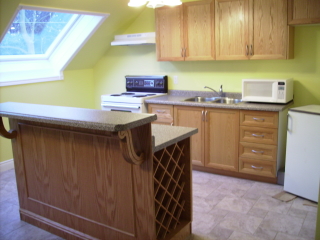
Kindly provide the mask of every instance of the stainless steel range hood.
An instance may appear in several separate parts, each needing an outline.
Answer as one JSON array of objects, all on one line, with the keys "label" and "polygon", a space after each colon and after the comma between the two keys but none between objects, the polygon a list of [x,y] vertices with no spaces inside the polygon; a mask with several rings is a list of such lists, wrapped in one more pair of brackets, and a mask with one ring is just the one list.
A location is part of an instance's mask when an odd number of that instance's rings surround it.
[{"label": "stainless steel range hood", "polygon": [[146,33],[141,33],[122,35],[116,35],[114,41],[111,42],[112,47],[113,46],[128,45],[141,45],[154,44],[156,43],[155,36],[155,32],[150,32]]}]

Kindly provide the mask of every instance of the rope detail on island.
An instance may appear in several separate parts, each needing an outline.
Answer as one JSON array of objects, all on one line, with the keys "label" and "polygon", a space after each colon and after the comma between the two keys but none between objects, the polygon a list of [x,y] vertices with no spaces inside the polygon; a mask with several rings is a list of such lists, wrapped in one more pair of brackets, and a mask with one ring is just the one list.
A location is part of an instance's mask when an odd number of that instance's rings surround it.
[{"label": "rope detail on island", "polygon": [[16,138],[17,134],[17,131],[15,130],[11,130],[7,131],[4,126],[3,121],[1,116],[0,118],[0,136],[5,137],[3,138],[11,139]]},{"label": "rope detail on island", "polygon": [[138,165],[142,164],[145,159],[145,155],[143,152],[139,154],[140,153],[137,154],[134,149],[133,143],[131,130],[128,130],[124,131],[120,131],[119,130],[118,135],[120,139],[120,145],[122,152],[122,154],[126,161],[132,164],[134,164]]}]

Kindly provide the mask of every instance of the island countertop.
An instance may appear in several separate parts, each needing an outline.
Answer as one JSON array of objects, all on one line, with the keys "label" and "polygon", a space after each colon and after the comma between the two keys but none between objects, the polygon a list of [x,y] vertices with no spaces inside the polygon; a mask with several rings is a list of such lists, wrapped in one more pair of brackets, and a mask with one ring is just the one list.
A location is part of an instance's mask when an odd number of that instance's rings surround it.
[{"label": "island countertop", "polygon": [[0,116],[31,121],[54,124],[62,125],[64,126],[79,127],[96,130],[102,130],[114,132],[127,130],[133,128],[149,123],[157,119],[157,116],[153,114],[142,114],[112,111],[106,111],[91,109],[69,107],[45,105],[23,103],[11,102],[6,102],[4,103],[0,103]]}]

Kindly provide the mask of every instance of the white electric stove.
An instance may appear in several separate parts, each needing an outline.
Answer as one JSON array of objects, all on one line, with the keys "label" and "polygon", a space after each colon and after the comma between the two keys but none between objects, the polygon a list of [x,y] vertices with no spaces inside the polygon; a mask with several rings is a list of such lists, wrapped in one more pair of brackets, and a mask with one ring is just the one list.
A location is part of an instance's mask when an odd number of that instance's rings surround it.
[{"label": "white electric stove", "polygon": [[121,111],[137,113],[147,113],[147,107],[144,100],[151,98],[166,95],[168,91],[168,87],[167,76],[158,76],[126,76],[126,92],[114,94],[102,95],[101,98],[101,109],[108,111]]}]

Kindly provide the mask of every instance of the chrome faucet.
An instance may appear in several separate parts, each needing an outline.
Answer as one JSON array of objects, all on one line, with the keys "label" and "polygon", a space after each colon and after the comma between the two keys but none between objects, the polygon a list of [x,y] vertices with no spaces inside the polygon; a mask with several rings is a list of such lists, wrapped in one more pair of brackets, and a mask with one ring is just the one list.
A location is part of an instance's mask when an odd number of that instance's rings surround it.
[{"label": "chrome faucet", "polygon": [[207,86],[203,87],[206,88],[207,88],[213,91],[219,95],[221,97],[223,97],[223,89],[221,84],[219,91],[218,93],[216,90],[215,90]]}]

